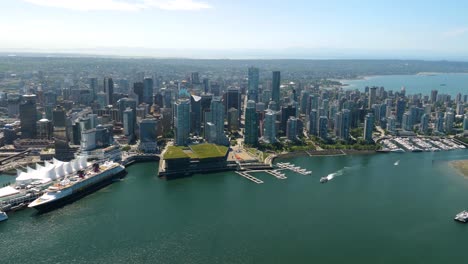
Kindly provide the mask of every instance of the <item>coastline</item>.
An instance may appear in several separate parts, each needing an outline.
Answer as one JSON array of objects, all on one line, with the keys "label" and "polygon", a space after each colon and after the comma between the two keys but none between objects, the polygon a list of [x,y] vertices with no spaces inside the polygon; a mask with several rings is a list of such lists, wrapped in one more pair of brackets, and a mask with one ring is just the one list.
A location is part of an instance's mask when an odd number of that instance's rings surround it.
[{"label": "coastline", "polygon": [[377,154],[379,153],[373,150],[325,150],[321,151],[313,150],[299,150],[301,151],[296,151],[284,153],[277,154],[276,156],[272,158],[273,160],[277,158],[289,158],[301,156],[317,157],[324,156],[335,156],[356,155],[370,155]]},{"label": "coastline", "polygon": [[456,160],[454,161],[450,161],[449,163],[452,168],[453,168],[459,173],[465,177],[468,177],[468,160]]}]

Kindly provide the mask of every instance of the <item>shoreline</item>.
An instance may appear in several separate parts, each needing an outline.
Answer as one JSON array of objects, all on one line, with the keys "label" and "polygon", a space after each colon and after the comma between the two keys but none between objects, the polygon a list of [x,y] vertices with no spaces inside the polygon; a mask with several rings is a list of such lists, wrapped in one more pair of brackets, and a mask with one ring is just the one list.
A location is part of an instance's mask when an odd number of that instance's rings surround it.
[{"label": "shoreline", "polygon": [[368,155],[379,154],[377,151],[373,150],[325,150],[321,151],[311,150],[304,151],[306,150],[301,150],[299,151],[295,151],[286,153],[282,153],[278,154],[274,157],[273,156],[273,160],[277,158],[288,158],[304,156],[315,157],[345,156],[348,155]]}]

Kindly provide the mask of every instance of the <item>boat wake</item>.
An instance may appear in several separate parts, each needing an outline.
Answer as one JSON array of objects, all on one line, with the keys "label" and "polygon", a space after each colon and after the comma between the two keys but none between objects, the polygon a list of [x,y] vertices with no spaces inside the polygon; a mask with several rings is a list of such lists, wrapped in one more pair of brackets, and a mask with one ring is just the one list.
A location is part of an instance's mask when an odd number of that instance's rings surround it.
[{"label": "boat wake", "polygon": [[351,167],[344,167],[341,169],[335,172],[331,173],[326,176],[322,177],[323,180],[322,181],[326,182],[331,180],[339,176],[341,176],[346,173],[345,172],[354,170],[360,168],[360,166],[355,166]]},{"label": "boat wake", "polygon": [[400,161],[401,160],[397,160],[394,164],[394,166],[398,166]]}]

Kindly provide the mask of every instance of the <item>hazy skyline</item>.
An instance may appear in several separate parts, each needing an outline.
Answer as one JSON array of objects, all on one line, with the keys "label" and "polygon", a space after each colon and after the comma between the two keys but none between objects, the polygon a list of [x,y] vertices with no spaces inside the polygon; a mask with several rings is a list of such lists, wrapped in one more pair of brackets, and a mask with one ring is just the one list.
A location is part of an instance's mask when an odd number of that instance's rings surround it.
[{"label": "hazy skyline", "polygon": [[303,56],[307,58],[399,58],[468,59],[468,19],[464,13],[468,8],[468,4],[454,1],[397,1],[322,1],[278,1],[166,0],[87,0],[73,1],[51,0],[11,0],[0,3],[0,51],[33,51],[95,53],[109,55],[226,58],[233,57],[256,58],[294,58]]}]

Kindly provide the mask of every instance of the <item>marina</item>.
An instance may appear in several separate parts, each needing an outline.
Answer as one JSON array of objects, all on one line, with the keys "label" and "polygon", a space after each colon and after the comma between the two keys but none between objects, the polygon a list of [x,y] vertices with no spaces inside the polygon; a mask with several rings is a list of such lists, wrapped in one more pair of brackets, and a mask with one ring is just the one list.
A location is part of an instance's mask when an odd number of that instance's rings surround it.
[{"label": "marina", "polygon": [[396,137],[388,139],[383,139],[381,142],[383,146],[382,152],[394,152],[398,153],[411,152],[427,152],[448,151],[452,150],[467,149],[464,145],[457,143],[454,139],[444,138],[437,138],[415,137]]}]

